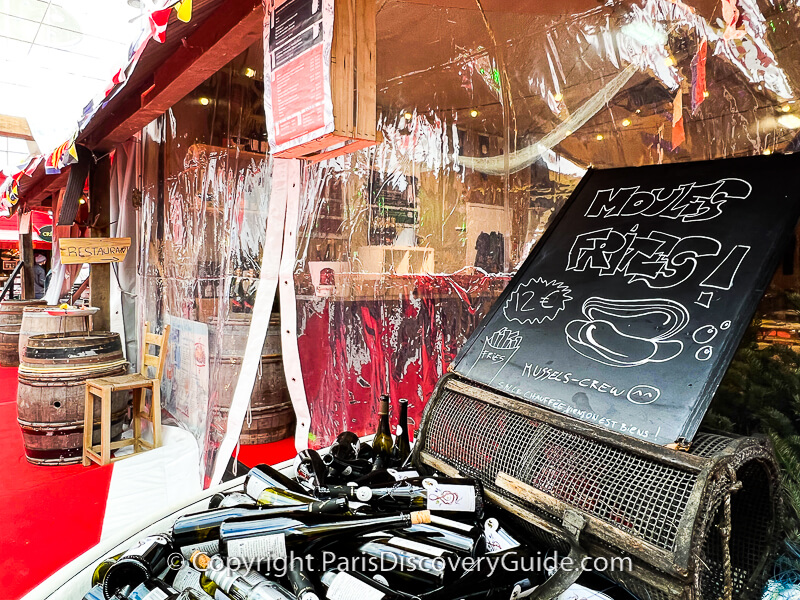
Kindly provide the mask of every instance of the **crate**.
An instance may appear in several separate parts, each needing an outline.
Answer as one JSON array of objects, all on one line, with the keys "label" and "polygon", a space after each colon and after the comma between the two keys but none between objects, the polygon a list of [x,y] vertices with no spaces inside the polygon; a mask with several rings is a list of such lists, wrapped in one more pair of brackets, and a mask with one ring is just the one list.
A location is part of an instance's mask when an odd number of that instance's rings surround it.
[{"label": "crate", "polygon": [[377,133],[376,76],[376,2],[367,0],[334,0],[334,22],[330,70],[331,92],[334,120],[334,131],[319,138],[276,153],[276,158],[299,158],[314,162],[353,152],[377,144],[380,140]]},{"label": "crate", "polygon": [[[698,434],[688,451],[675,450],[624,436],[489,390],[452,373],[441,379],[424,413],[415,450],[415,464],[445,473],[481,479],[488,499],[508,511],[537,541],[565,553],[574,542],[593,557],[630,557],[633,569],[606,573],[641,600],[745,598],[760,598],[765,568],[773,556],[779,519],[779,471],[770,443],[764,438]],[[563,578],[565,588],[571,578]]]}]

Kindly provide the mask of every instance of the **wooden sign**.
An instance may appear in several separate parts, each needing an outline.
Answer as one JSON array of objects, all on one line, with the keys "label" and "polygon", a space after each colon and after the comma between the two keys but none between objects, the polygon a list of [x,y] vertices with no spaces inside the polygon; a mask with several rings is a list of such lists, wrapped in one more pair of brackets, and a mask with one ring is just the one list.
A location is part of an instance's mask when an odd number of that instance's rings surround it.
[{"label": "wooden sign", "polygon": [[61,264],[80,264],[111,263],[123,261],[131,244],[131,238],[61,238],[59,241]]},{"label": "wooden sign", "polygon": [[454,368],[460,375],[524,400],[622,434],[665,446],[679,440],[691,441],[768,284],[800,214],[800,154],[603,170],[589,170],[563,209],[462,350]]},{"label": "wooden sign", "polygon": [[371,0],[271,0],[267,3],[269,18],[265,33],[268,50],[265,56],[265,100],[267,108],[267,126],[272,154],[281,158],[300,158],[317,161],[355,151],[377,143],[376,96],[376,53],[375,2]]}]

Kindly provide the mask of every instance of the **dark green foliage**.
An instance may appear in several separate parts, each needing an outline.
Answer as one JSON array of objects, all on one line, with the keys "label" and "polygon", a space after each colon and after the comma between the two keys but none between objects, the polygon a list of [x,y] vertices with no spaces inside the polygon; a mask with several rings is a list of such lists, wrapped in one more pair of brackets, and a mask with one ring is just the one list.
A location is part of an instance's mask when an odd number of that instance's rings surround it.
[{"label": "dark green foliage", "polygon": [[[789,539],[800,540],[800,355],[787,346],[771,345],[759,348],[756,342],[760,320],[755,320],[747,332],[713,400],[703,424],[706,428],[747,435],[766,434],[771,438],[783,473],[783,485],[786,510],[786,532]],[[795,307],[800,308],[800,296],[793,294],[788,299]]]}]

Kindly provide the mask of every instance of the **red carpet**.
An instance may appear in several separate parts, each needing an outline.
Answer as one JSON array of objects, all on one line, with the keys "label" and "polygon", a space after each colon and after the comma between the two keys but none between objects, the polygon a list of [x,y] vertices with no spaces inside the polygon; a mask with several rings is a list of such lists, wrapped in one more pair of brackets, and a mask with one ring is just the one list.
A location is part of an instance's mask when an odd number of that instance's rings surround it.
[{"label": "red carpet", "polygon": [[275,443],[256,445],[241,445],[239,449],[238,458],[239,461],[249,467],[264,463],[272,465],[294,458],[297,454],[294,443],[294,438],[290,437]]},{"label": "red carpet", "polygon": [[3,471],[4,484],[0,490],[0,505],[8,511],[3,518],[5,533],[0,539],[0,553],[7,568],[0,569],[0,586],[4,598],[19,598],[51,574],[99,541],[112,468],[95,466],[85,468],[80,465],[55,467],[35,466],[25,460],[22,438],[16,419],[16,405],[17,369],[0,367],[0,467]]},{"label": "red carpet", "polygon": [[[0,504],[6,511],[2,520],[4,529],[0,542],[0,553],[3,567],[0,571],[0,598],[7,600],[18,599],[60,568],[97,543],[100,537],[113,465],[84,467],[80,465],[54,467],[34,466],[25,459],[22,438],[16,419],[17,369],[0,367],[0,466],[4,475],[0,493]],[[264,462],[274,464],[295,456],[293,438],[272,444],[241,447],[239,460],[249,466]]]}]

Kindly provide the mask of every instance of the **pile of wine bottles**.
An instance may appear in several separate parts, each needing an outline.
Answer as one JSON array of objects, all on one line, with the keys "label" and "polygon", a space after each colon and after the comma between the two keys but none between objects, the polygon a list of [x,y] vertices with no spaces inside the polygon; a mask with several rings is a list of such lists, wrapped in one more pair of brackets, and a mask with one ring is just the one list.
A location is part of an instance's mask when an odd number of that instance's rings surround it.
[{"label": "pile of wine bottles", "polygon": [[381,398],[380,425],[371,446],[351,432],[343,432],[324,457],[311,449],[298,454],[295,480],[264,464],[250,469],[241,490],[212,496],[207,510],[178,517],[170,531],[146,537],[123,553],[100,562],[94,571],[91,590],[83,600],[316,600],[324,597],[333,600],[524,598],[547,578],[546,559],[511,522],[507,514],[486,503],[479,480],[447,477],[434,473],[423,477],[408,465],[411,450],[407,430],[407,405],[401,401],[400,427],[394,440],[389,432],[388,399]]}]

